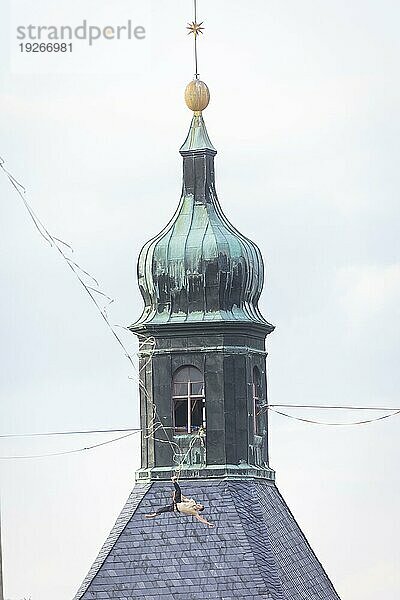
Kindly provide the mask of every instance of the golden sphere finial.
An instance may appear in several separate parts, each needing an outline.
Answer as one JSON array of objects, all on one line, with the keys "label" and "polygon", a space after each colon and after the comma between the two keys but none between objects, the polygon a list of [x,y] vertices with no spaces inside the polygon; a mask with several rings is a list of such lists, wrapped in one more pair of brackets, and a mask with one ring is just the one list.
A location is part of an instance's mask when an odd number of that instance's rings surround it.
[{"label": "golden sphere finial", "polygon": [[185,93],[185,101],[188,108],[196,113],[200,113],[202,111],[207,107],[209,103],[210,97],[209,89],[205,83],[198,79],[194,79],[186,86]]}]

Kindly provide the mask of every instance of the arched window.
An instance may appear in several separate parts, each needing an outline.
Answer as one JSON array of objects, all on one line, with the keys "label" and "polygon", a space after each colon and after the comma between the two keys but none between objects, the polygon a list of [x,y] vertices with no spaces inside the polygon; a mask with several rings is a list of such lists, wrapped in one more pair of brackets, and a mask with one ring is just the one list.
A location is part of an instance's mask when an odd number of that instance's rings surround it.
[{"label": "arched window", "polygon": [[255,435],[263,435],[263,406],[262,395],[261,376],[258,367],[253,367],[253,409],[254,431]]},{"label": "arched window", "polygon": [[176,433],[192,433],[198,431],[200,427],[205,427],[205,407],[204,384],[204,377],[200,370],[193,366],[188,365],[180,368],[173,374],[172,393],[174,425]]}]

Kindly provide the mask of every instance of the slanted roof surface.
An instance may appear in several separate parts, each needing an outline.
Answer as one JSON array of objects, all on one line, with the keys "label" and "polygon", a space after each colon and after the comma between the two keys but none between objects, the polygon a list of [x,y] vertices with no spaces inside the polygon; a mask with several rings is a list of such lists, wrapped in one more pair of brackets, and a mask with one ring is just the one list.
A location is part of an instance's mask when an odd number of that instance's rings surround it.
[{"label": "slanted roof surface", "polygon": [[136,486],[94,564],[74,600],[124,600],[128,599],[165,600],[251,599],[256,600],[340,600],[329,579],[274,484],[260,481],[209,481],[180,482],[184,495],[192,497],[206,506],[205,517],[215,523],[215,528],[211,529],[192,518],[174,513],[161,514],[157,519],[145,519],[143,515],[171,502],[171,485],[165,482],[142,484]]}]

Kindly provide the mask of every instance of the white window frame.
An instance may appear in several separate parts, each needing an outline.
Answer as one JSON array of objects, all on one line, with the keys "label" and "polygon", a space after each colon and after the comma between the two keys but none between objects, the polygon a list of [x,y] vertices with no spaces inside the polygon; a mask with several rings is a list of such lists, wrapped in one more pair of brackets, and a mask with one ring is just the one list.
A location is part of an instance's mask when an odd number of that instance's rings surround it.
[{"label": "white window frame", "polygon": [[[172,385],[172,397],[173,411],[174,429],[177,433],[184,428],[176,427],[175,418],[175,404],[177,400],[186,400],[187,404],[187,425],[185,433],[190,434],[192,433],[192,402],[194,406],[196,400],[202,400],[202,425],[205,429],[205,403],[204,384],[204,380],[199,380],[191,381],[190,379],[186,382],[175,381],[175,373],[174,375]],[[186,393],[177,395],[174,394],[174,386],[178,384],[182,386],[186,384]],[[191,386],[195,384],[202,386],[200,394],[191,394]],[[190,368],[193,365],[186,365]],[[198,370],[195,366],[196,370]]]}]

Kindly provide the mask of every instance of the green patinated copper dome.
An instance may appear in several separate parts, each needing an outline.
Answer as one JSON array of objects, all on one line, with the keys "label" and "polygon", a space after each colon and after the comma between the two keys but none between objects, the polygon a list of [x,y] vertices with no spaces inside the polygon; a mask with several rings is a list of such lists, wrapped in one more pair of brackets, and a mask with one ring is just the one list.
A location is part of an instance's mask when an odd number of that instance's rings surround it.
[{"label": "green patinated copper dome", "polygon": [[201,114],[194,114],[187,138],[179,151],[183,157],[183,188],[180,203],[174,216],[164,230],[143,246],[138,261],[138,279],[145,306],[140,319],[131,327],[134,331],[150,325],[157,325],[187,322],[251,322],[262,326],[270,331],[274,328],[263,318],[258,307],[258,301],[263,287],[264,271],[262,256],[257,246],[235,229],[223,214],[216,194],[214,176],[214,157],[216,152],[210,140]]}]

